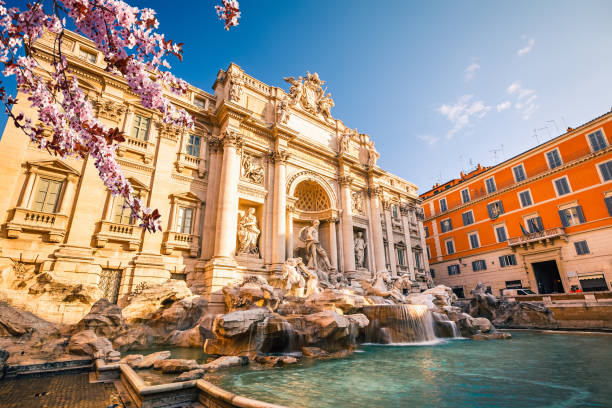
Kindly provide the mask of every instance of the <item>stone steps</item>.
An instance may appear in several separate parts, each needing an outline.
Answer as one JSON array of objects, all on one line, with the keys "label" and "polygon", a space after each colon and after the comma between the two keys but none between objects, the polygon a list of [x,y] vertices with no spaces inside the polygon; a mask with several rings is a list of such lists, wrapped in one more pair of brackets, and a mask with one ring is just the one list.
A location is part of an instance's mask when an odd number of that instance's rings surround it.
[{"label": "stone steps", "polygon": [[86,359],[82,359],[50,362],[38,364],[18,365],[6,367],[5,378],[26,377],[40,377],[49,375],[66,374],[73,374],[87,372],[91,371],[93,364],[93,360],[88,358]]}]

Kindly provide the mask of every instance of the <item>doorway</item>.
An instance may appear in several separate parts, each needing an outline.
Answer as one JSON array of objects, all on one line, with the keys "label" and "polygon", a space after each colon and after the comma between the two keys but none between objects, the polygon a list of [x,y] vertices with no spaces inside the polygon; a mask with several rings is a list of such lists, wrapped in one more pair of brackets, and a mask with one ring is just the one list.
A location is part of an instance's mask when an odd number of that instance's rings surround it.
[{"label": "doorway", "polygon": [[564,290],[557,265],[555,260],[532,263],[532,265],[535,276],[539,294],[564,293]]}]

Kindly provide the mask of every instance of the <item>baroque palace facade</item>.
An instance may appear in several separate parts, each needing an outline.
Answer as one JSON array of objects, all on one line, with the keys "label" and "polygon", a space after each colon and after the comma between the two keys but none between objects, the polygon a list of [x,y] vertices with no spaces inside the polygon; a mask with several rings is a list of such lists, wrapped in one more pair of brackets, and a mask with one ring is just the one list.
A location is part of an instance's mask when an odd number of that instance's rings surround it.
[{"label": "baroque palace facade", "polygon": [[611,290],[612,280],[612,113],[607,113],[575,129],[570,128],[563,134],[493,167],[477,169],[443,185],[436,185],[429,191],[421,195],[425,212],[426,251],[430,260],[432,277],[436,283],[450,286],[461,297],[468,294],[479,282],[487,285],[496,296],[505,288],[528,288],[540,294]]},{"label": "baroque palace facade", "polygon": [[[334,279],[367,279],[377,272],[388,271],[393,278],[403,274],[426,288],[429,265],[422,254],[425,243],[417,187],[377,166],[378,154],[370,137],[349,128],[330,115],[333,102],[316,73],[285,80],[291,84],[290,92],[259,82],[234,64],[218,73],[211,94],[193,87],[185,97],[168,96],[175,105],[188,111],[195,119],[195,131],[189,132],[161,124],[158,113],[143,108],[122,80],[105,72],[102,57],[87,39],[69,32],[64,39],[65,55],[102,121],[125,132],[127,140],[118,148],[118,161],[138,193],[151,208],[158,208],[163,217],[164,232],[147,233],[134,225],[122,199],[109,195],[90,160],[60,159],[36,148],[9,121],[0,142],[0,214],[2,218],[0,266],[15,264],[38,271],[48,271],[73,281],[98,285],[110,300],[118,301],[142,282],[154,283],[170,279],[185,279],[191,288],[219,306],[222,302],[221,287],[247,273],[272,278],[289,258],[301,255],[314,270],[321,266]],[[50,63],[53,38],[47,33],[32,50],[43,65]],[[34,116],[24,96],[15,108]]]}]

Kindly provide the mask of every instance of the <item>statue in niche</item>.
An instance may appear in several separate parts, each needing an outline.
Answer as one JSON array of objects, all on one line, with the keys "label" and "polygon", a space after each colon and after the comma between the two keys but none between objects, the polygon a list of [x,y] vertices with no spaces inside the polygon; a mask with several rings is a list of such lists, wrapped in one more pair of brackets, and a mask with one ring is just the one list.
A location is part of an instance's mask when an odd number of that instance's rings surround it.
[{"label": "statue in niche", "polygon": [[334,270],[331,264],[326,251],[319,241],[318,229],[320,222],[317,220],[313,220],[311,226],[309,226],[302,228],[299,235],[301,240],[305,242],[305,247],[306,259],[308,268],[315,270],[320,281],[327,282],[329,281],[327,273]]},{"label": "statue in niche", "polygon": [[278,123],[285,124],[287,124],[289,120],[290,116],[289,107],[289,100],[285,97],[279,101],[277,107],[277,119]]},{"label": "statue in niche", "polygon": [[239,245],[238,254],[253,254],[258,255],[259,253],[257,242],[260,234],[260,230],[257,224],[257,220],[255,214],[255,208],[250,207],[240,219],[238,229],[238,237]]},{"label": "statue in niche", "polygon": [[363,236],[363,231],[357,231],[354,240],[355,260],[357,268],[365,268],[365,260],[367,245]]},{"label": "statue in niche", "polygon": [[264,173],[263,167],[255,164],[251,155],[245,154],[244,153],[242,161],[242,171],[243,177],[252,182],[256,184],[263,184]]},{"label": "statue in niche", "polygon": [[349,148],[350,140],[353,132],[348,129],[346,131],[338,136],[338,155],[341,156],[346,152],[348,152]]},{"label": "statue in niche", "polygon": [[363,214],[363,202],[362,193],[359,191],[355,191],[351,193],[352,203],[352,209],[355,213],[359,214]]}]

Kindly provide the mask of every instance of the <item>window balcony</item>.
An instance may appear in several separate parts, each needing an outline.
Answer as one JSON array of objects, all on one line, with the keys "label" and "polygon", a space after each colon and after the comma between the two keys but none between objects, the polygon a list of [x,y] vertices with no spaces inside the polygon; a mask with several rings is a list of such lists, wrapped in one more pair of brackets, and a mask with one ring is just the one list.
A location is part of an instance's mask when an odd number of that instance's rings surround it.
[{"label": "window balcony", "polygon": [[189,169],[197,173],[198,178],[204,178],[206,173],[205,164],[204,160],[202,158],[184,153],[178,153],[178,157],[175,165],[177,172],[182,173],[187,169]]},{"label": "window balcony", "polygon": [[49,213],[34,211],[22,208],[15,208],[9,217],[9,221],[6,226],[8,238],[18,239],[23,231],[29,231],[46,233],[48,241],[54,243],[58,243],[62,241],[66,232],[68,221],[68,216],[56,213]]},{"label": "window balcony", "polygon": [[164,234],[164,242],[162,247],[162,251],[165,255],[169,255],[175,250],[184,250],[189,252],[189,256],[193,258],[197,256],[198,253],[199,235],[179,233],[179,232],[166,231]]},{"label": "window balcony", "polygon": [[557,238],[561,238],[567,241],[567,237],[563,228],[558,227],[544,230],[539,232],[534,232],[527,235],[520,236],[511,238],[508,241],[508,246],[514,249],[518,246],[526,246],[530,243],[532,245],[539,242],[545,244],[551,242]]},{"label": "window balcony", "polygon": [[99,224],[99,232],[94,235],[95,247],[103,248],[110,241],[125,243],[127,244],[127,250],[134,251],[138,249],[140,245],[142,237],[142,229],[136,225],[122,224],[105,221],[101,221]]},{"label": "window balcony", "polygon": [[153,143],[126,135],[125,137],[125,141],[120,144],[117,150],[117,156],[122,157],[127,157],[125,153],[129,152],[138,156],[140,156],[145,164],[151,164],[153,159],[154,153],[154,147]]}]

